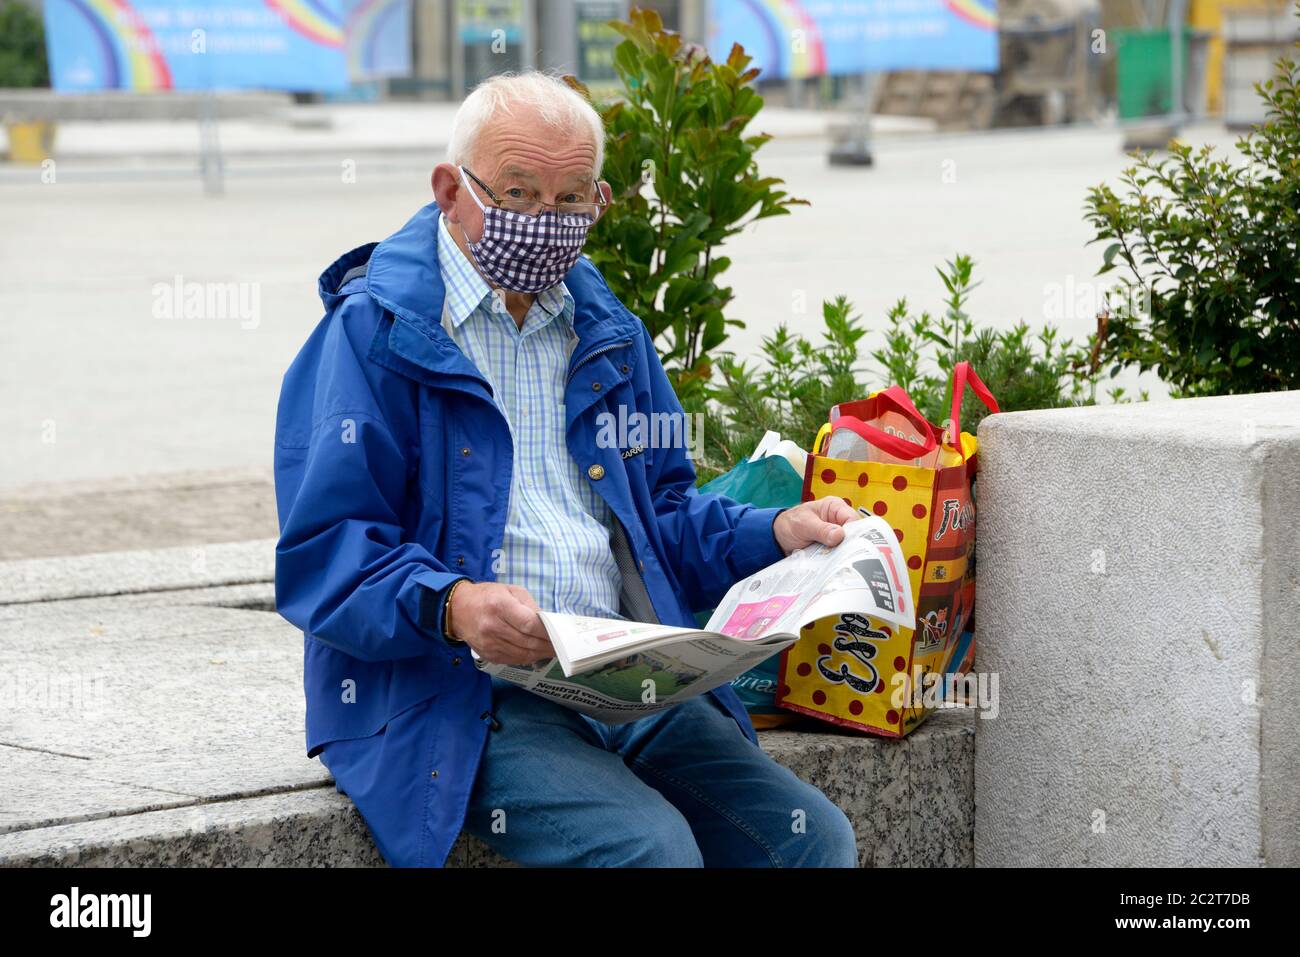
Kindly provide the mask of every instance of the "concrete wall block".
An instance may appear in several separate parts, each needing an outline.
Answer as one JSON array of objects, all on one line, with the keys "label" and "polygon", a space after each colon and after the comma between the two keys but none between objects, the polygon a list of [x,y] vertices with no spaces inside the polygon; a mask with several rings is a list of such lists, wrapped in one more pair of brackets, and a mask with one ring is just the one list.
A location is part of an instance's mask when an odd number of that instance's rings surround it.
[{"label": "concrete wall block", "polygon": [[1300,860],[1300,702],[1296,692],[1300,669],[1300,558],[1297,554],[1297,517],[1300,513],[1300,392],[1019,413],[990,417],[980,428],[977,669],[999,673],[1000,717],[980,722],[975,765],[976,865],[1296,865]]}]

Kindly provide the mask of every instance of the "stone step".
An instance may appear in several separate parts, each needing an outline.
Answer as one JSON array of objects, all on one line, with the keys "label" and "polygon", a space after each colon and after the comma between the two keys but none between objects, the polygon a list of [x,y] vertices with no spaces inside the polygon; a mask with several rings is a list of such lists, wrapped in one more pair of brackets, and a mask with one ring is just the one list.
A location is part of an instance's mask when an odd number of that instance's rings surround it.
[{"label": "stone step", "polygon": [[[358,811],[324,771],[325,783],[287,791],[146,810],[121,810],[86,820],[57,821],[0,834],[0,867],[212,867],[235,866],[352,867],[385,866]],[[820,787],[854,821],[862,866],[964,867],[973,865],[973,807],[974,713],[970,708],[938,712],[907,739],[896,741],[828,730],[758,732],[762,748],[805,780]],[[462,835],[450,852],[447,867],[513,866],[472,835]]]},{"label": "stone step", "polygon": [[[335,866],[382,864],[362,820],[320,761],[306,757],[302,687],[302,636],[274,611],[272,542],[264,541],[0,563],[0,654],[7,665],[0,677],[0,866],[44,865]],[[759,732],[763,749],[835,800],[855,824],[863,866],[969,866],[973,859],[974,714],[965,708],[940,711],[902,742],[872,737],[809,721],[800,729]],[[453,850],[450,866],[483,866],[502,861],[476,840],[462,839]]]}]

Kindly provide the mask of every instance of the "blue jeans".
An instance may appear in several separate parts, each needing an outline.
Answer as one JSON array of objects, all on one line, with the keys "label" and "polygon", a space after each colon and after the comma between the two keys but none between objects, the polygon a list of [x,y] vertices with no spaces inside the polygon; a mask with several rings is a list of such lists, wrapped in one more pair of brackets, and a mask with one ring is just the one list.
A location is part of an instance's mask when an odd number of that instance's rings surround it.
[{"label": "blue jeans", "polygon": [[501,726],[489,735],[463,827],[507,858],[527,866],[705,866],[854,867],[857,861],[856,841],[850,822],[836,805],[750,742],[732,717],[712,695],[701,695],[653,715],[622,725],[607,725],[493,678],[494,712]]}]

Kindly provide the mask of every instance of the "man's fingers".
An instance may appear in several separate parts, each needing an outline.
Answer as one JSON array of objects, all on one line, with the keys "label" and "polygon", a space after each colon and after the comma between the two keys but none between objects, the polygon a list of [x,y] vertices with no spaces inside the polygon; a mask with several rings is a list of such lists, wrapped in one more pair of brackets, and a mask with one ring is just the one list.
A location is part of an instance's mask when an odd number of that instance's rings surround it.
[{"label": "man's fingers", "polygon": [[821,518],[836,525],[842,525],[863,516],[841,498],[835,497],[822,498]]},{"label": "man's fingers", "polygon": [[554,651],[544,626],[536,609],[525,604],[511,592],[502,592],[499,600],[494,607],[497,617],[495,637],[511,646],[516,653],[522,655],[521,661],[531,661],[554,656]]},{"label": "man's fingers", "polygon": [[497,610],[503,622],[521,634],[539,639],[546,639],[547,634],[535,604],[531,607],[525,604],[513,595],[506,595]]},{"label": "man's fingers", "polygon": [[555,658],[555,651],[548,641],[539,641],[516,632],[511,635],[504,633],[495,640],[492,660],[501,663],[520,664]]},{"label": "man's fingers", "polygon": [[511,584],[506,586],[507,590],[518,599],[526,606],[534,610],[541,610],[533,597],[526,588],[518,585]]}]

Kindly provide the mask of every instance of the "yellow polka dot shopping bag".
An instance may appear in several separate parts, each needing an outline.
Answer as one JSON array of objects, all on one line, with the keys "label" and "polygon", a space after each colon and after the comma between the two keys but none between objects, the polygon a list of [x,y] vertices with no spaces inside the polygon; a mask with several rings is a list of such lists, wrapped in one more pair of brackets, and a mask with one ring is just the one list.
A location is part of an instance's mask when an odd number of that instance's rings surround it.
[{"label": "yellow polka dot shopping bag", "polygon": [[[977,439],[959,428],[961,403],[967,386],[993,413],[999,410],[995,399],[966,362],[954,367],[949,430],[928,424],[902,388],[892,387],[863,400],[835,406],[818,436],[804,476],[803,501],[837,495],[855,507],[889,521],[907,559],[912,596],[917,610],[917,628],[902,628],[859,614],[836,616],[813,623],[781,657],[776,704],[785,709],[884,736],[902,737],[919,725],[942,697],[941,678],[954,662],[962,634],[971,622],[974,602],[975,507],[971,488],[977,469]],[[974,644],[964,643],[956,672],[969,671]]]}]

